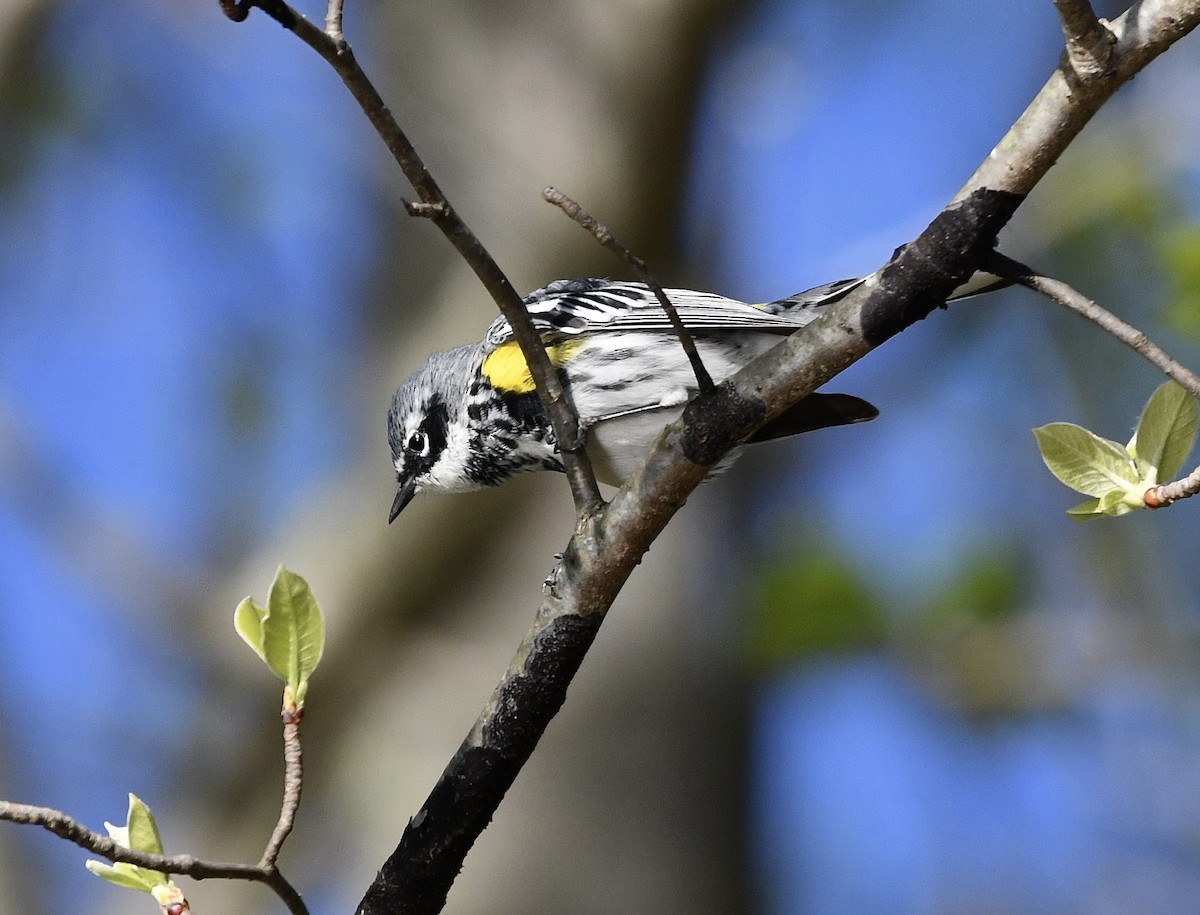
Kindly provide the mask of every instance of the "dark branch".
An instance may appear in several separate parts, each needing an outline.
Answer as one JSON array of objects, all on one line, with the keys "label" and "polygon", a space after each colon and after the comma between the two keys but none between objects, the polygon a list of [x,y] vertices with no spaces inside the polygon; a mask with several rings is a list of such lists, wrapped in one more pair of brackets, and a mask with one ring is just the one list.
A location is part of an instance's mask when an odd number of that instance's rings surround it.
[{"label": "dark branch", "polygon": [[[407,825],[397,848],[384,864],[356,910],[357,915],[429,915],[439,912],[469,850],[491,820],[494,812],[565,699],[567,689],[605,617],[602,610],[589,616],[552,598],[543,603],[537,622],[527,635],[520,653],[526,655],[523,664],[511,671],[498,686],[478,722],[446,768],[424,804]],[[572,564],[580,558],[574,547],[577,537],[563,562]],[[581,529],[594,531],[594,517],[581,518]]]},{"label": "dark branch", "polygon": [[598,221],[575,201],[553,187],[543,189],[543,198],[559,208],[594,237],[604,247],[614,252],[629,265],[645,285],[651,289],[667,316],[693,370],[700,394],[710,394],[716,387],[703,363],[692,336],[681,320],[676,309],[643,260],[617,241],[607,226]]}]

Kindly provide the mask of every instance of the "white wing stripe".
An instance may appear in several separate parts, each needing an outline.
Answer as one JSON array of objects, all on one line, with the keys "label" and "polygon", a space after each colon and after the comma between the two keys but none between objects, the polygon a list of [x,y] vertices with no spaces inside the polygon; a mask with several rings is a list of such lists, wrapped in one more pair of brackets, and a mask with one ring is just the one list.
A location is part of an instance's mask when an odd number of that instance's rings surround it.
[{"label": "white wing stripe", "polygon": [[[536,291],[525,301],[538,332],[567,336],[627,330],[650,331],[671,331],[672,325],[657,300],[647,287],[633,283],[609,283],[601,281],[574,281]],[[766,310],[715,294],[681,289],[666,289],[666,293],[687,328],[701,330],[758,330],[774,333],[787,333],[812,321],[819,313],[818,302],[797,302],[798,296],[779,309]],[[488,347],[496,347],[512,338],[512,331],[506,319],[499,317],[493,323],[484,338]]]}]

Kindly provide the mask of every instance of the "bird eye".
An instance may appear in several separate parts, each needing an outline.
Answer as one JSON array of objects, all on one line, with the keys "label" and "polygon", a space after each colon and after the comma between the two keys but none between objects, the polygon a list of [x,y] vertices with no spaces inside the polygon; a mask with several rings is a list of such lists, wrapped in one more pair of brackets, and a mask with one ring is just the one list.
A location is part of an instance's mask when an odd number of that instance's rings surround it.
[{"label": "bird eye", "polygon": [[406,448],[409,452],[424,456],[428,453],[428,440],[425,434],[419,430],[415,430],[409,434],[406,444]]}]

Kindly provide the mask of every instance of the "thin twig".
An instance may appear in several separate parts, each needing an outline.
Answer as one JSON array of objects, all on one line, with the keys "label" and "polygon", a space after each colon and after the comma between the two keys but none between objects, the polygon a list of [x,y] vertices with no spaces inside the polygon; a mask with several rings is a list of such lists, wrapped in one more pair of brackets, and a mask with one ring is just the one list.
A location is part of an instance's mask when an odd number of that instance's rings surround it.
[{"label": "thin twig", "polygon": [[585,447],[585,442],[576,411],[546,352],[545,347],[522,301],[503,271],[454,209],[375,88],[357,62],[351,47],[345,40],[336,41],[281,0],[219,0],[228,18],[240,21],[251,6],[257,6],[307,44],[334,68],[365,114],[424,204],[441,209],[427,214],[473,270],[509,323],[551,421],[577,512],[589,516],[604,504]]},{"label": "thin twig", "polygon": [[[984,264],[984,268],[1033,290],[1091,321],[1117,339],[1127,345],[1195,397],[1200,400],[1200,377],[1168,354],[1141,331],[1061,281],[1041,274],[1031,268],[995,251]],[[1200,493],[1200,467],[1185,478],[1153,487],[1145,493],[1144,501],[1148,508],[1159,508]]]},{"label": "thin twig", "polygon": [[295,915],[308,915],[307,908],[298,893],[277,869],[276,862],[283,843],[292,830],[302,791],[302,750],[299,731],[304,709],[285,704],[283,722],[285,771],[283,800],[279,819],[257,866],[238,864],[214,864],[198,860],[189,855],[169,856],[153,855],[126,848],[110,838],[89,830],[63,812],[49,808],[0,802],[0,819],[42,827],[112,861],[121,861],[172,874],[180,874],[199,880],[210,878],[237,879],[262,883],[273,889]]},{"label": "thin twig", "polygon": [[997,252],[993,252],[983,264],[984,269],[1038,292],[1089,320],[1131,348],[1194,396],[1200,399],[1200,377],[1168,354],[1141,331],[1061,281],[1039,273],[1031,268]]},{"label": "thin twig", "polygon": [[345,43],[342,27],[343,15],[343,0],[329,0],[325,22],[325,32],[334,42]]},{"label": "thin twig", "polygon": [[301,797],[303,780],[302,747],[300,737],[300,726],[303,714],[302,708],[292,711],[285,708],[283,715],[283,734],[285,767],[283,800],[279,818],[258,865],[265,869],[274,867],[282,845],[292,830]]},{"label": "thin twig", "polygon": [[1177,501],[1197,495],[1200,491],[1200,466],[1189,475],[1173,482],[1156,486],[1146,492],[1144,500],[1147,507],[1153,509],[1165,507]]},{"label": "thin twig", "polygon": [[1088,79],[1106,72],[1112,66],[1116,40],[1113,34],[1096,15],[1089,0],[1054,0],[1060,19],[1066,42],[1067,59],[1076,75],[1084,79]]},{"label": "thin twig", "polygon": [[265,884],[275,891],[293,915],[308,915],[308,909],[297,892],[277,869],[245,864],[205,862],[189,855],[164,856],[137,851],[120,845],[109,837],[91,830],[63,812],[51,808],[0,801],[0,819],[20,824],[40,826],[88,851],[114,862],[123,862],[166,873],[183,875],[197,880],[212,879],[234,879]]},{"label": "thin twig", "polygon": [[645,285],[650,288],[666,314],[695,374],[700,394],[707,395],[715,389],[715,385],[700,356],[693,337],[684,324],[677,311],[643,259],[635,255],[615,238],[609,228],[597,220],[574,200],[553,187],[543,189],[543,198],[560,209],[580,226],[591,233],[602,246],[612,251],[625,260]]}]

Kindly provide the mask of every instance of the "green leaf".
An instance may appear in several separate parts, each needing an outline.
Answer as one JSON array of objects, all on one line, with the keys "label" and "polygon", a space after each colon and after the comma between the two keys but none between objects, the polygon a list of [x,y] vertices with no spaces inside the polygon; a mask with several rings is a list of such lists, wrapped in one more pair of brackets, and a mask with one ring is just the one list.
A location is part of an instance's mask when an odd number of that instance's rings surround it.
[{"label": "green leaf", "polygon": [[155,884],[143,877],[141,870],[131,865],[120,863],[111,865],[95,860],[87,860],[84,865],[91,873],[117,886],[141,892],[151,893]]},{"label": "green leaf", "polygon": [[1196,400],[1176,382],[1168,381],[1157,389],[1146,404],[1129,447],[1142,478],[1151,485],[1168,482],[1178,473],[1192,448],[1197,433],[1198,415]]},{"label": "green leaf", "polygon": [[[126,826],[119,826],[106,822],[105,827],[111,839],[122,847],[151,854],[163,855],[162,841],[152,811],[140,798],[130,792]],[[92,873],[118,886],[149,893],[156,887],[168,884],[169,880],[166,874],[159,871],[122,862],[110,865],[90,859],[84,864]]]},{"label": "green leaf", "polygon": [[1069,509],[1066,513],[1075,520],[1085,521],[1107,516],[1116,517],[1132,511],[1146,509],[1145,494],[1152,484],[1142,483],[1125,490],[1112,490],[1097,499],[1090,499]]},{"label": "green leaf", "polygon": [[[173,881],[169,881],[165,884],[154,887],[151,893],[155,900],[166,911],[171,905],[186,903],[186,898],[178,886]],[[189,912],[191,907],[180,906]]]},{"label": "green leaf", "polygon": [[156,822],[151,809],[139,798],[130,792],[127,824],[128,840],[126,844],[130,849],[151,854],[163,855],[163,847]]},{"label": "green leaf", "polygon": [[1099,502],[1099,509],[1103,514],[1114,517],[1122,515],[1142,506],[1133,504],[1126,498],[1127,494],[1114,490],[1100,497]]},{"label": "green leaf", "polygon": [[265,609],[248,597],[241,602],[235,612],[235,629],[247,643],[289,687],[297,703],[302,703],[308,680],[320,661],[324,645],[324,623],[322,613],[305,579],[280,565],[272,584]]},{"label": "green leaf", "polygon": [[1085,521],[1104,517],[1104,513],[1100,510],[1100,499],[1089,499],[1067,510],[1067,514],[1074,520]]},{"label": "green leaf", "polygon": [[280,626],[266,626],[264,630],[264,646],[269,658],[282,658],[286,681],[296,694],[297,701],[301,701],[301,684],[308,679],[320,661],[324,644],[324,624],[320,609],[306,581],[281,565],[271,588],[268,604],[271,617],[285,623]]},{"label": "green leaf", "polygon": [[235,611],[234,629],[243,639],[260,657],[265,663],[267,659],[263,643],[263,623],[268,611],[259,605],[252,597],[248,596],[239,603]]},{"label": "green leaf", "polygon": [[1052,423],[1033,430],[1044,462],[1050,471],[1062,482],[1071,488],[1090,496],[1101,497],[1112,491],[1126,492],[1138,484],[1138,476],[1132,460],[1126,449],[1118,443],[1101,438],[1088,430],[1072,423]]}]

